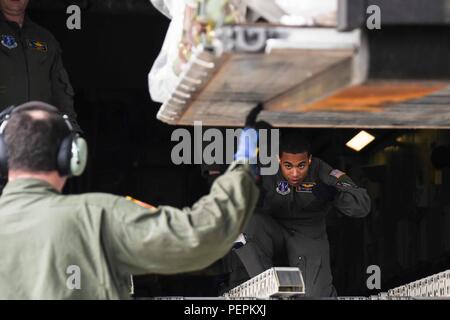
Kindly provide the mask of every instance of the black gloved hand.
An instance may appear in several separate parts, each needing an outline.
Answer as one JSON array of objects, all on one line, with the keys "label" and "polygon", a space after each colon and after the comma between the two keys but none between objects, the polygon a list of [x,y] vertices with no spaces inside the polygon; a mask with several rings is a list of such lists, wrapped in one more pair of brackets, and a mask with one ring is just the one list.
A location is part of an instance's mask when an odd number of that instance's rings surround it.
[{"label": "black gloved hand", "polygon": [[314,196],[318,199],[322,201],[330,202],[333,201],[338,193],[338,191],[335,187],[327,185],[323,182],[319,182],[313,187],[312,192]]},{"label": "black gloved hand", "polygon": [[255,129],[260,130],[262,129],[269,130],[273,129],[273,126],[269,123],[265,121],[261,121],[263,120],[256,122],[254,126]]},{"label": "black gloved hand", "polygon": [[250,111],[245,120],[245,127],[251,128],[255,128],[255,126],[257,122],[257,118],[260,113],[263,109],[263,105],[264,104],[260,103]]}]

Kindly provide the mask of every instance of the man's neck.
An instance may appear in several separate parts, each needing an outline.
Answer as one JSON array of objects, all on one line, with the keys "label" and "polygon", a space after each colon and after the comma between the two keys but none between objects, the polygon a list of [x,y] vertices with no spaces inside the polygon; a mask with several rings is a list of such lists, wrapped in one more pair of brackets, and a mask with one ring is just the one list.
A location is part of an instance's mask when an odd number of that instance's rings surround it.
[{"label": "man's neck", "polygon": [[57,171],[47,172],[41,173],[21,171],[10,171],[8,177],[8,181],[14,181],[20,179],[36,179],[44,181],[51,185],[57,191],[61,192],[67,179],[66,177],[61,177]]},{"label": "man's neck", "polygon": [[19,15],[9,15],[5,12],[3,12],[3,14],[6,20],[8,21],[17,23],[20,27],[22,27],[24,22],[25,16],[25,14]]}]

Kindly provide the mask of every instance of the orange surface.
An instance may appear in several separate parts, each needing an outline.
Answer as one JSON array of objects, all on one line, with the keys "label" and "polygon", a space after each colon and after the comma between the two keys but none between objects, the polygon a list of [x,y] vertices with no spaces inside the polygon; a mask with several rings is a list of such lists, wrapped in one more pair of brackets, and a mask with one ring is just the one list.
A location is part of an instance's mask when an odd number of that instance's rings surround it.
[{"label": "orange surface", "polygon": [[295,111],[303,112],[322,111],[356,111],[379,112],[390,105],[404,102],[410,100],[421,98],[443,89],[449,84],[447,83],[408,82],[375,82],[367,84],[352,87],[343,90],[338,93],[317,102],[301,106],[295,107]]}]

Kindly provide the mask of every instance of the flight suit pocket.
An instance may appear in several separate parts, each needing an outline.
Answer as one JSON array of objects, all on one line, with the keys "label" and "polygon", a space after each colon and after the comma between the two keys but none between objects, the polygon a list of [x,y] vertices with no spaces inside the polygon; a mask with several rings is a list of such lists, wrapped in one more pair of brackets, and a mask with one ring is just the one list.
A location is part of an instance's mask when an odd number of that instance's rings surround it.
[{"label": "flight suit pocket", "polygon": [[30,44],[29,40],[27,40],[27,47],[25,51],[25,52],[27,56],[28,62],[30,65],[39,66],[39,67],[44,69],[48,69],[51,67],[53,54],[51,51],[40,51],[31,47]]},{"label": "flight suit pocket", "polygon": [[326,202],[313,198],[304,208],[304,210],[306,210],[310,212],[322,212],[326,210],[328,205]]},{"label": "flight suit pocket", "polygon": [[299,256],[297,266],[301,270],[305,285],[305,291],[307,296],[313,296],[317,290],[317,284],[320,272],[321,266],[321,257],[313,257]]},{"label": "flight suit pocket", "polygon": [[[10,57],[12,49],[8,49],[4,47],[4,46],[0,44],[0,96],[2,95],[6,95],[8,90],[7,84],[11,83],[12,81],[12,75],[14,71],[13,61],[15,61]],[[7,107],[5,106],[0,106],[1,107]]]},{"label": "flight suit pocket", "polygon": [[304,256],[299,256],[298,259],[296,267],[297,267],[301,270],[302,276],[304,281],[306,281],[306,257]]},{"label": "flight suit pocket", "polygon": [[322,265],[321,257],[315,257],[309,259],[309,266],[310,272],[312,279],[312,284],[315,285],[317,284],[320,272]]}]

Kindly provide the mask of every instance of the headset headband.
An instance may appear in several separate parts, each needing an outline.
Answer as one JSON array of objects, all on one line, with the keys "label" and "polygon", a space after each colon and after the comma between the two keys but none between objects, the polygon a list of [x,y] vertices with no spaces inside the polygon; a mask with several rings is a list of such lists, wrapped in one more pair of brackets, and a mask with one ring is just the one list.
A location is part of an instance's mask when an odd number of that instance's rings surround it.
[{"label": "headset headband", "polygon": [[1,123],[0,128],[0,173],[3,175],[7,175],[8,171],[8,152],[5,140],[4,139],[4,132],[8,122],[13,114],[22,112],[39,110],[60,116],[64,121],[70,133],[62,140],[58,148],[57,157],[57,168],[59,173],[63,176],[78,176],[82,174],[86,166],[88,153],[88,149],[86,141],[75,131],[67,115],[63,115],[58,109],[44,102],[33,101],[15,107],[13,106],[8,108],[0,113],[0,119]]},{"label": "headset headband", "polygon": [[15,107],[14,108],[11,113],[17,113],[30,110],[37,110],[46,111],[50,113],[54,113],[61,114],[59,110],[55,107],[49,104],[42,102],[36,101],[32,101],[20,105]]},{"label": "headset headband", "polygon": [[37,101],[32,101],[16,106],[11,106],[2,113],[4,114],[1,120],[0,130],[0,134],[3,134],[8,120],[9,120],[12,114],[29,111],[33,111],[37,110],[55,114],[61,116],[65,122],[70,131],[74,134],[74,130],[72,124],[71,124],[67,115],[63,115],[57,108],[49,104],[43,102]]}]

